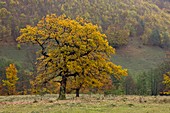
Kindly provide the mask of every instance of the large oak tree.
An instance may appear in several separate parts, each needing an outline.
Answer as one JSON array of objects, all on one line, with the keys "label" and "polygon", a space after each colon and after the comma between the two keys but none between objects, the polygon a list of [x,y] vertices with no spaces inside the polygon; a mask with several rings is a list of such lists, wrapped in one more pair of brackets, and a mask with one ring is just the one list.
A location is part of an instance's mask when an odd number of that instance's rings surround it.
[{"label": "large oak tree", "polygon": [[101,81],[109,78],[109,75],[114,73],[116,77],[116,75],[120,76],[120,71],[124,76],[128,73],[120,67],[119,68],[114,64],[110,60],[111,55],[115,53],[115,49],[109,46],[106,36],[100,32],[97,26],[79,17],[74,20],[63,15],[58,17],[53,14],[52,15],[48,15],[40,20],[38,24],[34,27],[28,26],[25,28],[21,29],[21,35],[16,39],[21,43],[27,43],[38,44],[39,48],[37,61],[38,75],[36,79],[38,84],[44,84],[51,80],[54,80],[60,83],[60,88],[59,99],[65,99],[66,89],[66,85],[68,78],[72,77],[76,78],[77,77],[84,78],[85,81],[78,82],[83,83],[86,81],[86,84],[96,84],[94,83],[100,84]]}]

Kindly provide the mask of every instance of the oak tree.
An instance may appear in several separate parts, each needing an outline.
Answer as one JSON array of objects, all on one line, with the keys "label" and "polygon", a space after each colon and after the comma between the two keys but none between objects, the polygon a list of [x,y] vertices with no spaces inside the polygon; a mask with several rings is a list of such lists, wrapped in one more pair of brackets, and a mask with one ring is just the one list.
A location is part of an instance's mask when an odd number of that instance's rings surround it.
[{"label": "oak tree", "polygon": [[115,53],[115,49],[109,46],[106,35],[101,33],[100,32],[97,25],[93,25],[93,24],[79,17],[74,20],[64,15],[58,17],[54,14],[48,15],[40,20],[38,24],[34,27],[29,26],[29,25],[25,28],[21,29],[21,35],[16,39],[21,43],[29,43],[36,44],[41,48],[38,52],[37,65],[38,74],[37,78],[37,84],[41,84],[45,85],[48,81],[53,80],[60,83],[60,88],[59,99],[66,99],[66,84],[70,77],[78,77],[82,78],[86,80],[90,83],[95,83],[99,84],[102,79],[108,78],[107,74],[115,73],[119,73],[123,69],[114,69],[115,64],[113,64],[110,60],[111,55]]}]

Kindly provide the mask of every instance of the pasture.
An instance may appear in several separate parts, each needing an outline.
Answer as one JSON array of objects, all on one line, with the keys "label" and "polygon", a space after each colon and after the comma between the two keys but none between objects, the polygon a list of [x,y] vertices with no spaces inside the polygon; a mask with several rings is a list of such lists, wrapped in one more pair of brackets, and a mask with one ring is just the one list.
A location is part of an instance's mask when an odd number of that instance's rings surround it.
[{"label": "pasture", "polygon": [[107,96],[96,94],[88,95],[82,94],[79,98],[75,98],[74,95],[67,95],[67,100],[57,100],[58,95],[47,95],[41,96],[29,95],[25,95],[19,96],[21,95],[13,96],[0,96],[0,113],[170,113],[170,96],[121,96],[117,96],[107,95]]}]

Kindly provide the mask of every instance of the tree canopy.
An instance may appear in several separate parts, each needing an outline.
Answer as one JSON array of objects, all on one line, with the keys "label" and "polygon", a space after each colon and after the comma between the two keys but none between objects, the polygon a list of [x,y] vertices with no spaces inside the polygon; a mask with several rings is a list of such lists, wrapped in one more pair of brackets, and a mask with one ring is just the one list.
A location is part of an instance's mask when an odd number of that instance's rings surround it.
[{"label": "tree canopy", "polygon": [[86,78],[85,81],[80,82],[90,82],[87,84],[95,84],[99,85],[102,80],[109,78],[108,74],[109,75],[113,74],[118,77],[122,75],[127,75],[127,71],[122,69],[120,66],[117,66],[110,61],[111,55],[115,53],[115,49],[110,46],[109,45],[107,40],[106,35],[100,33],[98,27],[83,19],[78,16],[75,21],[64,15],[58,17],[54,14],[48,15],[40,20],[38,24],[34,27],[28,26],[25,28],[21,29],[21,35],[16,39],[21,43],[30,43],[37,44],[41,48],[38,53],[37,64],[39,76],[38,74],[37,79],[40,83],[46,83],[52,79],[54,79],[61,84],[60,89],[60,94],[59,99],[65,99],[66,87],[66,83],[69,77],[73,77]]}]

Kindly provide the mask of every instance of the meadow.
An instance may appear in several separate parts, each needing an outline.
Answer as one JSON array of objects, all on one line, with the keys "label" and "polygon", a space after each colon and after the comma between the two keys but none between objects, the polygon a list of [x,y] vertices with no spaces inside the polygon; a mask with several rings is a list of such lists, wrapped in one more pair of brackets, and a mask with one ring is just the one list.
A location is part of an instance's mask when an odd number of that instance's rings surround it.
[{"label": "meadow", "polygon": [[13,96],[0,96],[0,113],[170,113],[170,96],[127,96],[123,95],[121,96],[117,96],[109,95],[105,96],[101,94],[96,94],[88,95],[82,94],[79,98],[75,98],[74,95],[67,95],[67,100],[57,100],[57,95],[47,95],[41,96],[29,95],[25,95],[19,96],[21,95]]}]

